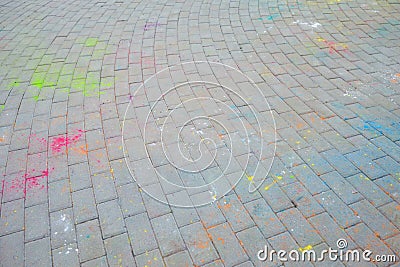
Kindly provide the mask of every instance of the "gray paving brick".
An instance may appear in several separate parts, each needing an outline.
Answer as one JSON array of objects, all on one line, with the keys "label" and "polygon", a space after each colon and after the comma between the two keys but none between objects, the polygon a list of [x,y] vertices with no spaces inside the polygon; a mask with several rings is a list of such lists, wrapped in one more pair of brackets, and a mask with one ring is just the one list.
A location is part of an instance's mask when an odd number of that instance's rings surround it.
[{"label": "gray paving brick", "polygon": [[128,217],[129,216],[134,215],[145,212],[145,208],[144,203],[140,194],[138,187],[133,183],[130,183],[125,185],[117,187],[118,201],[120,205],[124,217]]},{"label": "gray paving brick", "polygon": [[360,200],[363,199],[363,196],[344,178],[338,173],[334,171],[321,176],[321,178],[329,187],[341,200],[347,204],[351,204]]},{"label": "gray paving brick", "polygon": [[225,223],[208,229],[208,231],[211,235],[211,237],[216,248],[223,261],[225,266],[233,266],[248,260],[248,256],[244,251],[232,230],[227,223]]},{"label": "gray paving brick", "polygon": [[380,238],[385,239],[399,233],[399,230],[388,220],[373,206],[366,200],[364,200],[351,205],[349,207],[356,211],[358,215],[361,219],[375,234],[379,235]]},{"label": "gray paving brick", "polygon": [[[371,250],[373,254],[372,255],[372,256],[377,255],[392,255],[393,251],[388,248],[380,239],[376,237],[372,231],[364,224],[361,223],[356,225],[352,227],[345,231],[356,241],[356,242],[360,247],[361,249],[365,249],[372,248]],[[388,264],[384,264],[381,266],[388,266]]]},{"label": "gray paving brick", "polygon": [[[290,251],[293,249],[297,249],[299,248],[295,241],[290,235],[287,231],[283,233],[275,236],[268,239],[268,242],[271,244],[273,249],[277,251],[281,250]],[[300,266],[298,265],[305,266],[311,266],[313,265],[309,262],[300,262],[302,263],[295,262],[297,263],[291,262],[285,262],[285,265],[290,266]]]},{"label": "gray paving brick", "polygon": [[72,209],[68,209],[50,213],[51,245],[54,250],[61,247],[68,247],[72,244],[76,243],[76,236],[74,220]]},{"label": "gray paving brick", "polygon": [[323,213],[310,218],[309,217],[309,221],[324,240],[331,248],[337,248],[337,240],[344,237],[348,244],[347,249],[355,249],[357,246],[347,234],[342,227],[337,224],[327,213]]},{"label": "gray paving brick", "polygon": [[177,265],[185,266],[189,266],[193,265],[192,261],[187,251],[182,251],[165,258],[165,262],[167,267],[174,266],[179,266]]},{"label": "gray paving brick", "polygon": [[358,151],[359,152],[354,152],[346,155],[346,158],[350,160],[359,169],[369,177],[369,178],[374,179],[381,177],[387,174],[387,172],[386,172],[371,160],[367,158],[366,157],[362,152]]},{"label": "gray paving brick", "polygon": [[0,236],[5,235],[19,231],[23,230],[24,228],[24,200],[22,199],[18,199],[20,200],[16,200],[2,204],[0,221],[0,225],[3,225],[0,229]]},{"label": "gray paving brick", "polygon": [[213,243],[208,234],[201,223],[197,222],[197,223],[192,224],[179,228],[189,253],[195,265],[202,265],[210,262],[218,258],[218,255],[214,247]]},{"label": "gray paving brick", "polygon": [[24,232],[18,232],[12,234],[0,237],[0,247],[2,248],[0,251],[0,257],[1,261],[4,266],[24,266],[24,255],[25,251],[24,242]]},{"label": "gray paving brick", "polygon": [[96,203],[99,203],[111,200],[116,198],[117,196],[114,182],[114,178],[110,172],[103,172],[105,173],[100,173],[92,175],[92,180]]},{"label": "gray paving brick", "polygon": [[296,151],[299,155],[304,161],[317,175],[321,175],[328,172],[333,171],[333,169],[331,165],[314,149],[310,148],[306,148]]},{"label": "gray paving brick", "polygon": [[207,228],[220,224],[226,221],[226,220],[221,211],[217,206],[215,202],[213,204],[196,208],[196,209],[201,221],[204,225]]},{"label": "gray paving brick", "polygon": [[[25,266],[50,266],[52,265],[51,254],[50,243],[50,239],[48,238],[43,238],[26,244],[25,247]],[[39,255],[38,255],[37,251],[40,251]]]},{"label": "gray paving brick", "polygon": [[299,209],[299,210],[303,215],[303,216],[307,218],[323,212],[324,210],[322,207],[310,194],[300,183],[293,183],[283,187],[283,189],[289,197],[292,202],[295,205],[293,206]]},{"label": "gray paving brick", "polygon": [[292,170],[295,175],[305,188],[313,195],[323,192],[328,190],[328,188],[323,182],[307,165],[303,164],[292,168]]},{"label": "gray paving brick", "polygon": [[135,257],[136,262],[137,266],[146,266],[163,267],[164,265],[164,263],[161,255],[159,250],[157,249],[142,254]]},{"label": "gray paving brick", "polygon": [[254,225],[254,223],[251,218],[247,211],[243,205],[235,194],[231,194],[224,197],[219,201],[219,207],[229,222],[234,232],[237,232],[250,227]]},{"label": "gray paving brick", "polygon": [[72,193],[73,207],[74,215],[75,219],[75,223],[79,223],[87,221],[98,217],[93,192],[91,188],[89,188],[78,191]]},{"label": "gray paving brick", "polygon": [[283,223],[297,242],[302,248],[309,245],[321,243],[322,241],[321,237],[317,234],[315,230],[301,214],[296,208],[292,208],[282,212],[278,213],[278,217]]},{"label": "gray paving brick", "polygon": [[134,255],[138,255],[147,251],[149,251],[158,247],[156,239],[148,217],[146,213],[142,213],[125,219],[126,228],[127,228],[131,243]]},{"label": "gray paving brick", "polygon": [[153,227],[156,238],[158,242],[161,253],[164,256],[170,255],[180,251],[185,248],[182,237],[179,233],[178,228],[171,213],[152,219],[151,223]]},{"label": "gray paving brick", "polygon": [[55,181],[57,182],[50,183],[48,187],[49,195],[49,208],[50,212],[67,208],[72,206],[71,197],[71,193],[70,184],[69,180],[65,179],[66,180]]},{"label": "gray paving brick", "polygon": [[38,239],[43,238],[49,235],[49,229],[48,207],[47,203],[39,205],[30,207],[25,209],[25,241],[28,242]]},{"label": "gray paving brick", "polygon": [[121,266],[119,265],[125,266],[134,267],[136,266],[131,249],[129,240],[128,235],[125,233],[120,235],[109,238],[104,241],[105,246],[107,254],[107,258],[109,265],[114,266]]},{"label": "gray paving brick", "polygon": [[79,263],[78,250],[76,242],[75,244],[71,244],[68,246],[64,246],[59,248],[52,251],[53,265],[58,267],[58,266],[62,267],[67,265],[72,267],[76,267],[80,266]]},{"label": "gray paving brick", "polygon": [[260,230],[266,238],[268,238],[280,233],[282,233],[285,229],[273,211],[263,199],[259,199],[245,204],[245,206],[253,220],[258,226]]},{"label": "gray paving brick", "polygon": [[87,163],[80,163],[73,165],[69,166],[69,175],[71,186],[72,191],[76,191],[87,188],[91,186],[91,182],[89,170],[88,165]]},{"label": "gray paving brick", "polygon": [[[174,217],[176,223],[178,227],[184,226],[195,222],[199,221],[200,219],[196,211],[196,209],[189,207],[190,208],[180,207],[171,207],[172,213]],[[173,193],[167,196],[168,201],[172,202],[173,203],[180,203],[177,201],[183,199],[183,203],[190,203],[190,200],[188,195],[186,191],[178,191],[180,192]]]},{"label": "gray paving brick", "polygon": [[390,197],[385,194],[374,182],[364,175],[362,174],[357,174],[346,179],[358,190],[358,191],[375,206],[377,207],[390,202],[391,201]]},{"label": "gray paving brick", "polygon": [[82,263],[82,267],[104,267],[109,266],[107,260],[108,259],[105,256],[95,259]]},{"label": "gray paving brick", "polygon": [[76,226],[79,254],[80,258],[80,262],[83,262],[94,259],[101,256],[105,255],[105,252],[102,239],[98,220],[88,221],[84,223],[79,224]]},{"label": "gray paving brick", "polygon": [[105,238],[119,234],[124,233],[125,229],[122,213],[118,204],[117,200],[113,200],[108,202],[100,203],[97,207],[99,215],[99,219],[103,238]]},{"label": "gray paving brick", "polygon": [[332,191],[327,191],[329,192],[324,192],[314,197],[334,219],[341,227],[348,227],[360,222],[360,218],[356,217],[352,210],[341,201]]},{"label": "gray paving brick", "polygon": [[334,149],[331,150],[322,152],[321,155],[328,161],[330,165],[334,167],[336,171],[340,173],[342,176],[347,177],[358,173],[359,172],[357,168],[350,162],[348,161],[346,157],[342,155],[339,151],[338,151]]},{"label": "gray paving brick", "polygon": [[[271,245],[267,243],[259,229],[256,227],[251,227],[236,234],[240,242],[251,261],[252,262],[257,266],[263,266],[263,263],[259,260],[257,255],[258,251],[263,250],[265,245],[266,246],[268,247],[268,251],[272,249]],[[269,265],[273,266],[278,266],[277,262],[276,261],[272,264]]]}]

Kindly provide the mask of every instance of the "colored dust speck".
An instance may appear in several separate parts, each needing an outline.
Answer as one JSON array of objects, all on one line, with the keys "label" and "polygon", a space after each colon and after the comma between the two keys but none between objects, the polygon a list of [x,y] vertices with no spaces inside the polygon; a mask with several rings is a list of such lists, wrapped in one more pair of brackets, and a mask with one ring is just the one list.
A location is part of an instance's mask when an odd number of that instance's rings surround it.
[{"label": "colored dust speck", "polygon": [[86,47],[92,47],[96,46],[96,45],[98,41],[98,39],[96,38],[87,38],[85,44]]},{"label": "colored dust speck", "polygon": [[3,105],[0,105],[0,114],[5,108],[5,104],[1,104]]},{"label": "colored dust speck", "polygon": [[298,250],[301,252],[307,251],[312,249],[313,247],[310,245],[308,245],[302,248],[300,247]]}]

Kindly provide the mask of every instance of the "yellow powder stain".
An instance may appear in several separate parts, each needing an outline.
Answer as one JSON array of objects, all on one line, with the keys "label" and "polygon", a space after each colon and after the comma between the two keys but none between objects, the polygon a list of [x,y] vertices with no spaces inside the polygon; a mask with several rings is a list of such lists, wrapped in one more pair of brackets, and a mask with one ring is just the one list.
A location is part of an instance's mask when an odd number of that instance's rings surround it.
[{"label": "yellow powder stain", "polygon": [[252,182],[254,178],[254,176],[250,176],[246,174],[248,181]]},{"label": "yellow powder stain", "polygon": [[308,245],[302,248],[300,247],[298,250],[301,252],[307,251],[312,249],[313,247],[310,245]]}]

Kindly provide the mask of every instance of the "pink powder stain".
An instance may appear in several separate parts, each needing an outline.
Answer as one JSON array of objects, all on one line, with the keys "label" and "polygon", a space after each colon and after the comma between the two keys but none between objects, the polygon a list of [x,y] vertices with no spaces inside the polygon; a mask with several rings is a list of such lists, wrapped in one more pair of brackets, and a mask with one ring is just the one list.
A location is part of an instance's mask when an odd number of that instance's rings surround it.
[{"label": "pink powder stain", "polygon": [[83,135],[84,131],[82,130],[78,130],[77,129],[78,133],[71,136],[65,135],[67,136],[62,136],[53,138],[52,142],[50,145],[51,148],[53,153],[59,153],[65,146],[65,151],[67,152],[70,145],[74,144],[79,141],[79,140]]},{"label": "pink powder stain", "polygon": [[[7,192],[12,192],[16,193],[23,192],[24,197],[25,199],[26,195],[27,189],[44,189],[45,185],[41,184],[43,178],[48,177],[49,173],[49,169],[42,171],[40,176],[30,176],[29,173],[25,173],[22,177],[18,177],[12,180],[7,187]],[[6,182],[3,181],[3,187]]]}]

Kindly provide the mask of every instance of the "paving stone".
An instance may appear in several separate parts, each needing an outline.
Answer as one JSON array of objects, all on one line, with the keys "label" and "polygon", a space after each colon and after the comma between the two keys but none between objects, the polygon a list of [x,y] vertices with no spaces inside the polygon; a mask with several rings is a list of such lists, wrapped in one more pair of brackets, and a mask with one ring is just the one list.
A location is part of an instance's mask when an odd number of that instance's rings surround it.
[{"label": "paving stone", "polygon": [[[51,245],[53,249],[55,249],[68,247],[72,244],[76,243],[76,236],[74,220],[73,213],[71,208],[62,210],[50,213]],[[60,249],[60,251],[65,251],[62,249]]]},{"label": "paving stone", "polygon": [[390,197],[385,194],[374,182],[367,177],[361,174],[357,174],[346,179],[356,188],[356,190],[359,192],[375,206],[377,207],[390,202],[391,201]]},{"label": "paving stone", "polygon": [[48,207],[47,203],[39,205],[30,207],[25,209],[25,241],[28,242],[42,238],[43,238],[49,235],[49,228]]},{"label": "paving stone", "polygon": [[167,267],[176,266],[180,265],[183,266],[192,266],[193,264],[191,259],[187,251],[182,251],[169,256],[164,259],[165,262]]},{"label": "paving stone", "polygon": [[52,251],[53,261],[54,266],[64,266],[68,265],[69,266],[76,267],[80,266],[79,263],[78,250],[76,242],[75,244],[71,244],[68,246],[64,246],[59,248]]},{"label": "paving stone", "polygon": [[79,254],[80,258],[80,262],[83,262],[94,259],[101,256],[105,255],[105,252],[102,239],[98,220],[88,221],[84,223],[79,224],[76,226]]},{"label": "paving stone", "polygon": [[290,199],[294,205],[294,207],[298,208],[299,210],[303,215],[303,216],[307,218],[323,212],[324,210],[322,207],[310,194],[300,183],[293,183],[283,187],[283,189],[290,198]]},{"label": "paving stone", "polygon": [[20,200],[17,200],[5,203],[2,204],[0,221],[0,225],[2,226],[0,229],[0,236],[5,235],[23,230],[25,226],[24,225],[24,200],[22,199],[18,199]]},{"label": "paving stone", "polygon": [[84,189],[90,187],[91,185],[90,175],[88,165],[87,163],[80,163],[73,165],[69,166],[69,175],[71,186],[72,191],[76,191]]},{"label": "paving stone", "polygon": [[117,200],[113,200],[106,202],[100,203],[97,207],[99,215],[99,219],[103,238],[105,238],[119,234],[123,233],[125,230],[125,228],[123,220],[123,216],[119,206]]},{"label": "paving stone", "polygon": [[58,210],[67,208],[72,206],[71,197],[71,192],[69,180],[61,180],[49,184],[49,189],[48,187],[49,195],[49,208],[50,212]]},{"label": "paving stone", "polygon": [[347,154],[346,157],[348,159],[359,169],[369,177],[369,178],[374,179],[381,177],[387,174],[387,172],[385,171],[376,164],[371,160],[367,158],[366,158],[364,154],[360,152],[352,152],[354,153]]},{"label": "paving stone", "polygon": [[232,230],[227,223],[225,223],[208,229],[208,231],[211,235],[211,238],[220,256],[223,261],[225,266],[233,266],[242,262],[248,260],[248,256],[244,251]]},{"label": "paving stone", "polygon": [[136,262],[137,266],[146,266],[163,267],[164,265],[164,263],[161,255],[159,250],[157,249],[142,254],[135,257]]},{"label": "paving stone", "polygon": [[85,267],[104,267],[109,266],[107,261],[106,257],[103,256],[103,257],[92,260],[82,263],[82,266]]},{"label": "paving stone", "polygon": [[[393,251],[386,246],[380,239],[376,237],[372,231],[364,224],[361,223],[354,226],[346,230],[346,232],[350,235],[353,240],[356,240],[356,242],[360,247],[362,249],[366,249],[371,248],[372,253],[372,257],[374,257],[374,255],[393,255]],[[384,264],[381,266],[388,266],[388,264]]]},{"label": "paving stone", "polygon": [[[51,258],[50,239],[48,238],[43,238],[26,244],[25,247],[25,265],[28,266],[51,266],[52,262]],[[43,252],[38,255],[37,251],[39,251]]]},{"label": "paving stone", "polygon": [[331,150],[322,152],[321,155],[328,161],[330,165],[334,167],[336,171],[340,173],[343,177],[347,177],[358,173],[359,172],[357,168],[350,162],[348,161],[346,157],[342,155],[339,151],[338,151],[334,149]]},{"label": "paving stone", "polygon": [[328,185],[331,190],[335,192],[335,193],[341,200],[347,204],[351,204],[360,200],[363,199],[363,196],[344,178],[338,173],[334,171],[321,176],[321,179]]},{"label": "paving stone", "polygon": [[196,208],[198,214],[203,225],[207,228],[220,224],[226,221],[226,220],[221,211],[214,202],[213,204]]},{"label": "paving stone", "polygon": [[327,191],[329,192],[324,192],[314,197],[334,219],[341,227],[348,227],[360,222],[360,218],[356,217],[352,210],[331,191]]},{"label": "paving stone", "polygon": [[119,265],[132,267],[136,266],[131,249],[128,235],[125,233],[120,235],[109,238],[103,241],[106,249],[108,263],[113,266],[119,266]]},{"label": "paving stone", "polygon": [[268,238],[280,233],[281,233],[285,230],[284,226],[280,223],[279,219],[268,205],[263,199],[259,199],[245,204],[245,206],[253,220],[258,226],[260,230],[266,238]]},{"label": "paving stone", "polygon": [[229,222],[234,232],[237,232],[250,227],[254,225],[254,223],[251,218],[244,206],[240,202],[239,198],[235,194],[231,194],[222,198],[219,202],[219,207],[222,211]]},{"label": "paving stone", "polygon": [[[264,239],[262,234],[258,228],[256,227],[251,227],[236,234],[240,242],[251,261],[252,262],[257,266],[262,266],[261,262],[258,258],[258,252],[263,249],[267,246],[269,251],[272,249],[271,245]],[[278,266],[278,263],[276,261],[270,266]]]},{"label": "paving stone", "polygon": [[328,190],[328,188],[323,182],[307,165],[303,164],[292,168],[292,170],[295,175],[305,188],[313,195],[323,192]]},{"label": "paving stone", "polygon": [[[295,250],[299,248],[295,241],[294,240],[287,231],[283,233],[275,236],[268,239],[268,241],[271,245],[274,250],[276,251],[283,250],[288,251]],[[297,263],[291,262],[285,262],[285,265],[290,266],[300,266],[298,265],[305,266],[312,266],[310,262],[300,262],[302,263],[295,262]],[[279,263],[279,259],[275,258],[273,259],[277,260]]]},{"label": "paving stone", "polygon": [[177,226],[171,213],[152,219],[151,223],[153,227],[156,238],[158,242],[161,253],[164,256],[170,255],[180,251],[184,249],[185,247]]},{"label": "paving stone", "polygon": [[292,208],[282,212],[278,213],[278,217],[283,223],[297,242],[302,248],[309,245],[321,243],[322,241],[321,237],[315,232],[315,230],[301,214],[296,208]]},{"label": "paving stone", "polygon": [[208,234],[201,223],[197,222],[180,228],[180,231],[189,253],[195,265],[202,265],[211,262],[219,257],[214,247],[213,243]]},{"label": "paving stone", "polygon": [[[176,222],[178,227],[184,226],[195,222],[198,222],[200,219],[195,209],[191,207],[171,207],[172,213]],[[180,192],[173,193],[167,196],[168,201],[172,202],[173,203],[177,203],[178,198],[179,200],[184,199],[183,203],[190,203],[190,199],[186,191],[178,191]]]},{"label": "paving stone", "polygon": [[321,175],[328,172],[333,171],[333,169],[331,165],[315,150],[310,148],[306,148],[304,149],[298,150],[297,152],[299,155],[306,163],[317,175]]},{"label": "paving stone", "polygon": [[89,188],[78,191],[72,193],[73,208],[74,212],[75,222],[78,223],[84,222],[98,217],[93,192],[91,188]]},{"label": "paving stone", "polygon": [[24,243],[24,232],[18,232],[12,234],[0,237],[0,248],[1,246],[0,255],[1,261],[4,266],[24,266],[24,254],[25,250]]},{"label": "paving stone", "polygon": [[133,251],[134,255],[138,255],[147,251],[158,248],[157,242],[155,238],[154,233],[152,228],[148,217],[146,213],[142,213],[137,215],[129,217],[125,219],[126,228],[127,228]]},{"label": "paving stone", "polygon": [[379,235],[380,238],[385,239],[399,233],[399,230],[389,221],[373,206],[366,200],[364,200],[351,205],[349,207],[356,211],[358,215],[365,224],[377,235]]},{"label": "paving stone", "polygon": [[308,219],[310,222],[327,244],[332,248],[337,248],[337,240],[341,238],[345,239],[348,244],[347,249],[355,249],[357,246],[347,234],[342,227],[333,220],[334,219],[327,214],[329,213],[323,213]]},{"label": "paving stone", "polygon": [[93,174],[92,179],[93,187],[95,195],[96,203],[100,203],[111,200],[116,198],[117,194],[115,188],[114,179],[111,173],[109,172],[104,172],[106,173]]},{"label": "paving stone", "polygon": [[125,185],[117,187],[118,201],[122,211],[122,212],[125,218],[126,217],[134,215],[145,212],[146,211],[143,200],[140,194],[139,189],[136,184],[130,183]]}]

